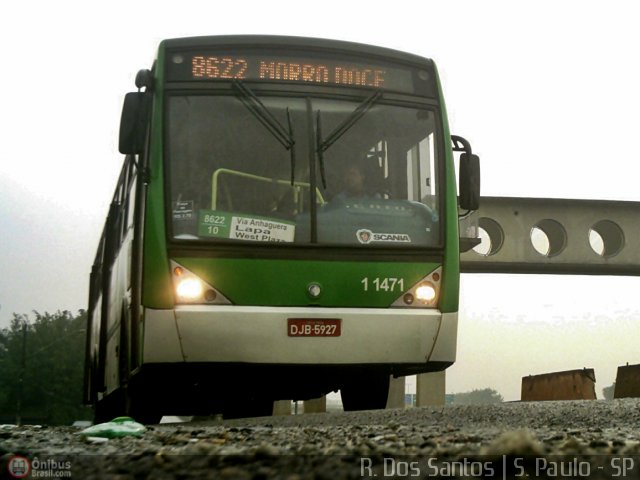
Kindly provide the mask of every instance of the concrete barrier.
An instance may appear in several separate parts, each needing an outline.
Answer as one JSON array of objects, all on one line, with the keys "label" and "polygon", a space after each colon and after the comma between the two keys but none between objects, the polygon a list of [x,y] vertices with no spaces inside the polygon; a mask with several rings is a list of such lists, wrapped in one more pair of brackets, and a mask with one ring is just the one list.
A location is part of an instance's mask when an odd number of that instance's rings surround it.
[{"label": "concrete barrier", "polygon": [[416,384],[416,389],[417,397],[416,406],[441,406],[445,404],[446,374],[445,370],[438,372],[434,372],[417,375]]},{"label": "concrete barrier", "polygon": [[405,377],[399,377],[395,378],[391,375],[390,379],[389,392],[386,407],[386,409],[403,408],[405,407]]},{"label": "concrete barrier", "polygon": [[617,372],[614,394],[614,398],[619,398],[640,397],[640,364],[633,365],[619,366]]},{"label": "concrete barrier", "polygon": [[579,370],[574,370],[522,377],[521,401],[568,400],[579,400],[583,399],[596,400],[595,385],[595,374],[594,369],[586,369]]},{"label": "concrete barrier", "polygon": [[291,415],[291,400],[279,400],[274,402],[272,416],[282,416]]},{"label": "concrete barrier", "polygon": [[326,412],[326,395],[318,398],[313,399],[305,400],[303,409],[305,414],[310,413],[322,413]]}]

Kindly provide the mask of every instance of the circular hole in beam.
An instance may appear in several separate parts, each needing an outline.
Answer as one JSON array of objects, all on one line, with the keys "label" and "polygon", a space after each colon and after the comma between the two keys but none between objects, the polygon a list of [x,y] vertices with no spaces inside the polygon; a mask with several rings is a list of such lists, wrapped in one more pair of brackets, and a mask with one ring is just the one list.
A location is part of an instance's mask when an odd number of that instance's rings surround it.
[{"label": "circular hole in beam", "polygon": [[478,221],[478,235],[481,240],[480,244],[476,245],[473,249],[477,254],[484,256],[490,256],[495,254],[502,248],[504,241],[504,232],[499,223],[494,220],[487,217],[481,217]]},{"label": "circular hole in beam", "polygon": [[601,235],[597,231],[590,227],[588,236],[589,238],[589,243],[593,251],[600,256],[604,256],[604,242]]},{"label": "circular hole in beam", "polygon": [[479,255],[486,256],[490,255],[491,247],[491,239],[487,231],[483,227],[478,227],[478,237],[482,241],[472,249]]},{"label": "circular hole in beam", "polygon": [[601,220],[592,226],[589,231],[589,242],[591,247],[595,253],[603,257],[608,258],[612,257],[620,253],[624,246],[625,240],[623,231],[616,223],[609,220]]},{"label": "circular hole in beam", "polygon": [[559,255],[566,248],[567,242],[567,234],[565,228],[557,221],[550,219],[544,219],[536,224],[531,230],[530,237],[533,248],[541,255],[549,258]]}]

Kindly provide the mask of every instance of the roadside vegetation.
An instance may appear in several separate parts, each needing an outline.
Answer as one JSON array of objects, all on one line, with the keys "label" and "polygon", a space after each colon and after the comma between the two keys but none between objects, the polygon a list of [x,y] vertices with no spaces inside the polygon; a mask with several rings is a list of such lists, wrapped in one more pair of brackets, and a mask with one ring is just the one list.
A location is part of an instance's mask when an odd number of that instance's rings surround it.
[{"label": "roadside vegetation", "polygon": [[84,364],[86,318],[85,311],[80,311],[75,315],[68,311],[59,311],[54,314],[34,312],[32,316],[14,314],[10,326],[0,330],[0,423],[13,423],[55,425],[70,425],[73,421],[91,419],[92,415],[91,409],[82,405],[82,388]]}]

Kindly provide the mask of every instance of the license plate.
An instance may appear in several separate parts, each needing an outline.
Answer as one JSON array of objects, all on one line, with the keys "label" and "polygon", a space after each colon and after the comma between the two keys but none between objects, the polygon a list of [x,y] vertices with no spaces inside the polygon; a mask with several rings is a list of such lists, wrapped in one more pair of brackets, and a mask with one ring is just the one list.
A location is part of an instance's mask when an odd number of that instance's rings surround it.
[{"label": "license plate", "polygon": [[341,319],[307,319],[289,318],[287,328],[288,336],[293,337],[337,337],[341,335]]}]

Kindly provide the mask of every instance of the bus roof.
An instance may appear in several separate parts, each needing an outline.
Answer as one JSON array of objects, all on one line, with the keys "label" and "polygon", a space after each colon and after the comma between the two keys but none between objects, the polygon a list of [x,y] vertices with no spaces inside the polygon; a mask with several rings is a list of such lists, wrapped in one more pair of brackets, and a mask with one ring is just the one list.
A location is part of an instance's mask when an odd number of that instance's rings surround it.
[{"label": "bus roof", "polygon": [[168,39],[161,42],[160,49],[165,48],[169,49],[178,48],[203,47],[242,46],[246,47],[257,46],[268,48],[285,48],[291,51],[315,51],[328,53],[361,54],[372,56],[383,57],[387,59],[392,58],[397,61],[419,64],[433,64],[432,59],[397,50],[366,44],[337,40],[318,38],[291,36],[259,35],[226,35],[224,36],[205,36]]}]

